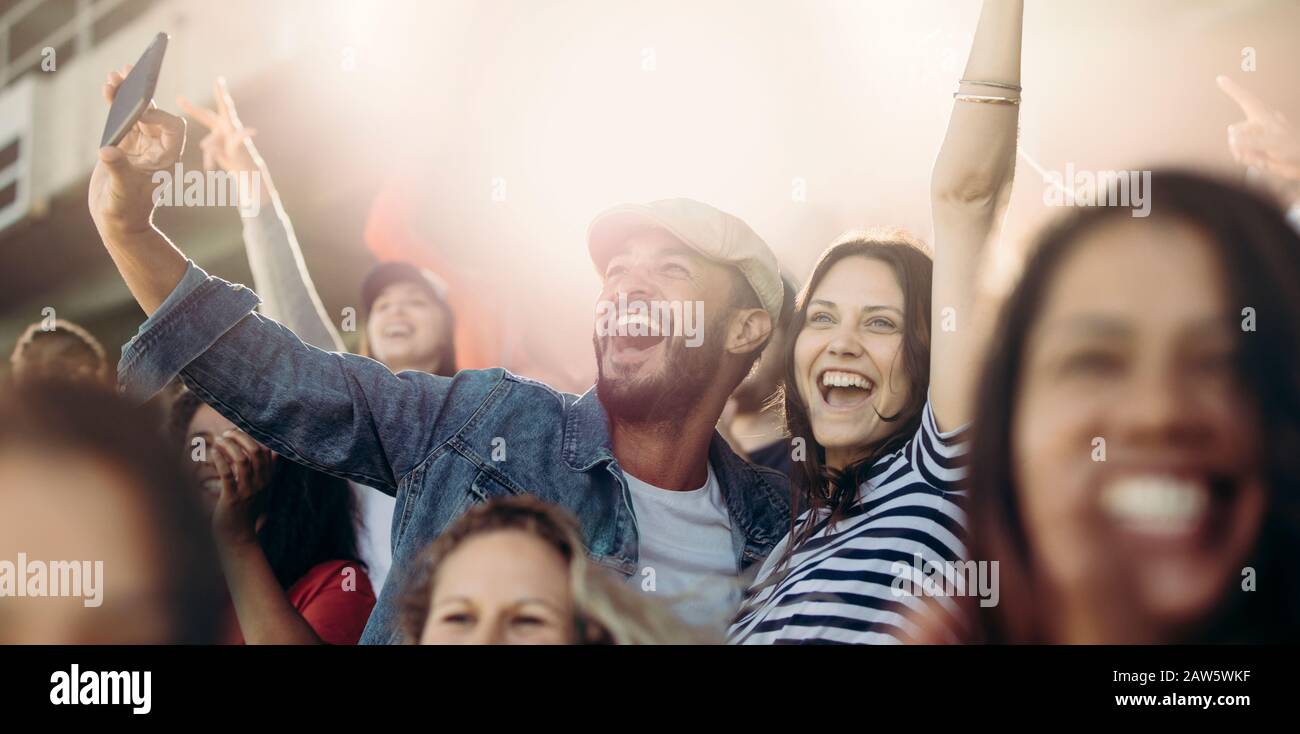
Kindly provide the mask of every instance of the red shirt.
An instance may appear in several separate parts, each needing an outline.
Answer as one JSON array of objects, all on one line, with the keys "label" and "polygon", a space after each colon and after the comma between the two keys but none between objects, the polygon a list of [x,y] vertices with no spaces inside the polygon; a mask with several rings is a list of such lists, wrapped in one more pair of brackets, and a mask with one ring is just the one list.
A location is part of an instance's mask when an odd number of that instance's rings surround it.
[{"label": "red shirt", "polygon": [[[356,645],[376,601],[368,576],[362,567],[351,561],[334,560],[323,562],[312,567],[288,589],[287,595],[291,604],[326,645]],[[244,639],[232,610],[228,644],[244,644]]]}]

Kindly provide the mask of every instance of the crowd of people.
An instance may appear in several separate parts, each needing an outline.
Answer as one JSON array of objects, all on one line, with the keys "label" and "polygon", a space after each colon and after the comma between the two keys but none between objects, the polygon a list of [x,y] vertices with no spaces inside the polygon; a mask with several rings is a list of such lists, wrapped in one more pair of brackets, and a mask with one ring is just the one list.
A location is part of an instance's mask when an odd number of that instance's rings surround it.
[{"label": "crowd of people", "polygon": [[[1248,116],[1228,131],[1231,152],[1273,188],[1249,187],[1190,171],[1155,170],[1149,179],[1150,217],[1102,202],[1072,207],[1040,233],[1009,293],[992,303],[977,278],[998,245],[1016,163],[1023,2],[986,0],[932,176],[933,243],[884,225],[847,232],[826,247],[800,288],[746,222],[697,200],[673,199],[612,207],[590,223],[587,247],[602,281],[600,304],[688,304],[663,320],[625,309],[595,328],[596,385],[576,396],[501,369],[457,369],[455,312],[445,279],[412,263],[382,262],[359,282],[364,326],[359,354],[350,354],[316,291],[283,202],[224,82],[215,85],[213,110],[182,99],[209,169],[258,174],[262,207],[242,221],[252,289],[206,273],[153,225],[152,174],[178,162],[187,134],[185,120],[153,107],[119,145],[99,150],[88,206],[103,244],[147,319],[124,349],[115,379],[96,338],[68,321],[33,325],[14,348],[10,384],[0,396],[0,559],[102,559],[102,603],[0,593],[0,641],[13,642],[732,644],[851,643],[1166,643],[1295,641],[1300,634],[1300,579],[1286,564],[1300,549],[1300,223],[1286,208],[1300,205],[1300,136],[1281,115],[1227,78],[1218,82]],[[690,304],[703,304],[699,333],[684,333]],[[103,92],[109,102],[130,68],[109,73]]]}]

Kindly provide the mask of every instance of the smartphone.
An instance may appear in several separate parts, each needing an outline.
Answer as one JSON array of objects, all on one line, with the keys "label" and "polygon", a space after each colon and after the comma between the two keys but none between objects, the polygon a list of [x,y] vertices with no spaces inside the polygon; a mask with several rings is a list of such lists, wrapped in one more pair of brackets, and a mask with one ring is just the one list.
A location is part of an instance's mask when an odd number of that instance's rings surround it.
[{"label": "smartphone", "polygon": [[101,141],[100,147],[118,144],[136,123],[149,105],[154,94],[168,40],[168,34],[159,32],[118,89],[111,105]]}]

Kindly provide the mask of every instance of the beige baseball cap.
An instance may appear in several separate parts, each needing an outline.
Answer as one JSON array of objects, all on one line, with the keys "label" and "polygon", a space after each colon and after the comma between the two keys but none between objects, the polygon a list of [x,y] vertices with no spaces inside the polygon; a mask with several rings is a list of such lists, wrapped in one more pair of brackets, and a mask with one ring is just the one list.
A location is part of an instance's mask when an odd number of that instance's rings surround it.
[{"label": "beige baseball cap", "polygon": [[711,260],[735,267],[740,271],[775,324],[780,320],[784,295],[777,259],[764,240],[739,218],[698,201],[683,198],[652,201],[647,204],[623,204],[607,209],[594,219],[588,230],[588,244],[592,259],[599,272],[603,273],[607,262],[632,234],[647,227],[662,228],[685,244]]}]

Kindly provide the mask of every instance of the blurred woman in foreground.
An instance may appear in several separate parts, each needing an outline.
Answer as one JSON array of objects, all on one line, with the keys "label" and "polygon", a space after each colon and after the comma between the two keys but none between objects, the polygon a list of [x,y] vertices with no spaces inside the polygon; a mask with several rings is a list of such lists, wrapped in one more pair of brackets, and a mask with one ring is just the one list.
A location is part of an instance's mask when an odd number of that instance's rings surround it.
[{"label": "blurred woman in foreground", "polygon": [[1276,207],[1251,193],[1195,175],[1156,171],[1148,194],[1153,202],[1150,218],[1133,218],[1125,207],[1085,207],[1045,234],[1006,303],[983,371],[971,446],[969,501],[972,560],[1000,563],[1001,603],[986,608],[965,597],[975,622],[968,638],[986,642],[1135,643],[1280,641],[1300,638],[1296,561],[1300,534],[1300,240]]},{"label": "blurred woman in foreground", "polygon": [[22,389],[0,393],[0,644],[209,644],[219,635],[220,578],[202,512],[179,458],[165,447],[153,412],[129,407],[108,389],[90,383],[61,380],[53,383],[27,382]]},{"label": "blurred woman in foreground", "polygon": [[403,622],[407,639],[424,644],[680,644],[712,642],[706,633],[681,623],[666,607],[610,578],[587,559],[576,521],[562,510],[527,494],[474,506],[428,547],[405,594]]}]

